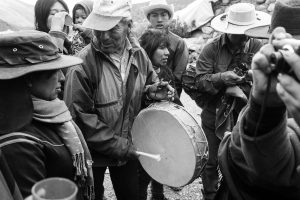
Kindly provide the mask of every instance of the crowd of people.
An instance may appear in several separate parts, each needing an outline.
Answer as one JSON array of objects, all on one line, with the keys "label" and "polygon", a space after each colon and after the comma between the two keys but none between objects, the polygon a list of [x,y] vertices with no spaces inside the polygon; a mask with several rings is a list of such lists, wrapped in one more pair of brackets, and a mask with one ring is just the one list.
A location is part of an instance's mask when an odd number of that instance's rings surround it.
[{"label": "crowd of people", "polygon": [[[0,98],[0,199],[21,200],[30,197],[33,185],[39,181],[51,177],[61,177],[74,181],[78,187],[77,200],[105,200],[103,180],[108,168],[114,191],[118,200],[146,200],[148,195],[148,186],[151,182],[151,199],[156,200],[168,199],[164,196],[163,185],[151,178],[139,163],[137,150],[132,140],[131,129],[135,118],[141,110],[152,103],[167,100],[181,106],[182,76],[188,64],[189,52],[184,40],[172,32],[168,26],[174,15],[174,8],[164,0],[151,0],[144,13],[151,26],[137,39],[132,31],[131,2],[127,0],[82,0],[74,6],[71,17],[66,3],[62,0],[37,0],[34,11],[36,30],[17,31],[0,35],[0,86],[2,94]],[[256,10],[251,3],[238,3],[230,6],[228,12],[215,17],[211,22],[213,28],[222,33],[204,46],[197,61],[193,82],[198,94],[196,102],[202,109],[201,117],[203,130],[208,141],[209,157],[201,177],[203,185],[203,199],[210,200],[300,199],[300,111],[300,39],[300,0],[277,0],[272,16]]]}]

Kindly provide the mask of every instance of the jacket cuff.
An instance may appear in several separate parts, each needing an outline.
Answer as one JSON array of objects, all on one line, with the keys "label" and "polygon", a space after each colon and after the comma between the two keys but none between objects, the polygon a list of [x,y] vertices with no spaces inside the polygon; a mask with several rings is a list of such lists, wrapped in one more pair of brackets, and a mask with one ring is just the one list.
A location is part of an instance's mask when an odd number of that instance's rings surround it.
[{"label": "jacket cuff", "polygon": [[[253,97],[252,95],[249,102],[249,108],[248,112],[245,117],[245,134],[253,137],[256,131],[256,136],[258,136],[269,132],[281,122],[285,116],[286,111],[286,107],[283,105],[271,107],[266,106],[264,109],[264,113],[260,113],[262,112],[262,106],[256,102],[255,101]],[[261,121],[259,123],[258,119],[259,121],[261,117]]]}]

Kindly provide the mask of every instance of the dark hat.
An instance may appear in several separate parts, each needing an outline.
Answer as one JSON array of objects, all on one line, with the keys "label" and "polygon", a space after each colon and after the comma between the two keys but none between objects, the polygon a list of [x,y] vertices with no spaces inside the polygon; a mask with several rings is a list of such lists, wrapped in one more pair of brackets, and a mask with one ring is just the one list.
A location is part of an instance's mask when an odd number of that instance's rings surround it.
[{"label": "dark hat", "polygon": [[0,34],[0,80],[13,79],[35,71],[53,70],[73,66],[82,63],[82,60],[79,58],[71,56],[60,55],[57,46],[53,43],[50,35],[46,33],[38,31],[31,30],[29,31],[21,31],[4,34]]},{"label": "dark hat", "polygon": [[249,29],[245,31],[245,34],[251,37],[264,39],[268,39],[273,30],[277,27],[284,27],[287,33],[289,33],[295,37],[295,38],[300,39],[300,0],[278,0],[276,1],[274,9],[271,20],[271,25],[269,26],[262,26]]}]

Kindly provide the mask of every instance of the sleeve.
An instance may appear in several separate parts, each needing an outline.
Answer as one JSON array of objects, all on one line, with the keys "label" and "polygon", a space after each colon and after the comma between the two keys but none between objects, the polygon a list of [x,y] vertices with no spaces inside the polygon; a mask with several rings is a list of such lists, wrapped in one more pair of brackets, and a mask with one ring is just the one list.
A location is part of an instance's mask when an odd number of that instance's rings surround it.
[{"label": "sleeve", "polygon": [[3,148],[3,152],[12,173],[19,187],[21,193],[24,198],[31,195],[31,189],[34,184],[39,181],[47,177],[47,172],[45,164],[46,159],[45,155],[42,150],[40,144],[35,144],[22,142],[8,145]]},{"label": "sleeve", "polygon": [[274,107],[268,107],[266,108],[260,124],[257,124],[261,109],[261,106],[256,104],[252,99],[250,104],[243,115],[240,121],[236,127],[238,131],[234,132],[235,134],[240,133],[241,147],[240,151],[242,152],[249,169],[263,180],[270,182],[276,182],[277,185],[289,185],[299,177],[295,176],[297,173],[297,166],[299,162],[299,148],[300,142],[298,136],[293,131],[287,131],[287,125],[286,110],[284,106]]},{"label": "sleeve", "polygon": [[205,46],[200,54],[196,64],[196,81],[195,79],[197,89],[202,92],[206,92],[213,95],[217,94],[221,89],[225,86],[221,78],[221,73],[214,73],[214,67],[216,55],[217,52],[212,43],[210,43]]},{"label": "sleeve", "polygon": [[56,45],[61,53],[63,52],[64,46],[64,42],[67,37],[67,34],[63,32],[57,31],[49,31],[49,35],[51,36],[52,40]]},{"label": "sleeve", "polygon": [[188,63],[189,54],[187,46],[184,40],[180,40],[180,42],[179,42],[174,55],[174,70],[175,82],[177,86],[179,83],[179,87],[181,85],[181,81],[182,75],[186,68]]},{"label": "sleeve", "polygon": [[115,134],[114,128],[109,126],[101,120],[95,111],[94,106],[92,86],[89,81],[87,76],[81,66],[76,66],[69,70],[66,76],[64,99],[68,107],[75,122],[81,130],[86,140],[89,147],[92,151],[96,152],[118,159],[126,159],[127,154],[132,151],[132,147],[129,141],[125,138],[120,137]]}]

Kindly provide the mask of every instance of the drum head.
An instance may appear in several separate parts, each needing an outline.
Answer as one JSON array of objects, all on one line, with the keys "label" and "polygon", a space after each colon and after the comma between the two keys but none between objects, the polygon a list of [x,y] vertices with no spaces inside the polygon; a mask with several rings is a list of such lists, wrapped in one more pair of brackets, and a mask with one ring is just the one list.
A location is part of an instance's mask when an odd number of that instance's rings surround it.
[{"label": "drum head", "polygon": [[[161,160],[159,161],[146,157],[142,156],[139,157],[141,164],[147,173],[154,179],[160,183],[174,187],[179,187],[188,184],[193,178],[196,165],[196,154],[191,140],[192,134],[188,134],[186,128],[189,125],[183,125],[176,117],[176,110],[174,114],[166,110],[154,109],[149,109],[147,108],[140,113],[135,120],[132,129],[133,144],[137,147],[138,151],[142,151],[148,153],[157,154],[161,154]],[[187,119],[194,120],[189,114],[182,112],[177,112],[177,116],[179,114]],[[196,123],[191,121],[191,125]]]}]

